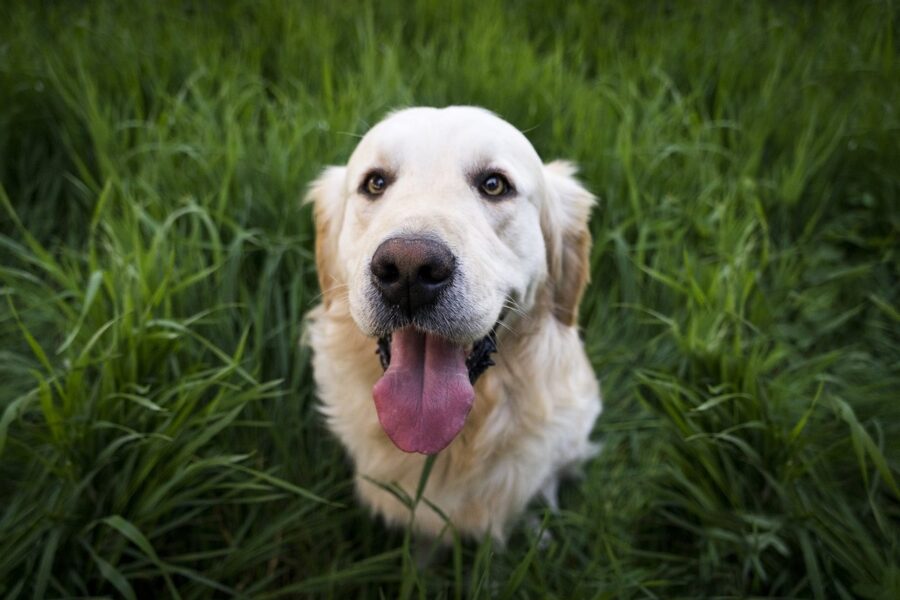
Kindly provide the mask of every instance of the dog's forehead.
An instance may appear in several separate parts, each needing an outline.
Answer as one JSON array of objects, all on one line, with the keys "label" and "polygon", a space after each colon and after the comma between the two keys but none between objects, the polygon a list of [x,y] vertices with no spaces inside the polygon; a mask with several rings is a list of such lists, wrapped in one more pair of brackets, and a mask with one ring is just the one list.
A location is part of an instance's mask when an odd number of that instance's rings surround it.
[{"label": "dog's forehead", "polygon": [[511,168],[527,170],[538,169],[541,164],[539,156],[527,138],[515,127],[486,110],[473,107],[450,107],[442,109],[428,108],[406,109],[392,114],[372,128],[362,139],[349,161],[351,168],[363,170],[376,166],[394,170],[401,170],[408,165],[426,166],[430,164],[447,168],[452,161],[464,168],[501,162]]}]

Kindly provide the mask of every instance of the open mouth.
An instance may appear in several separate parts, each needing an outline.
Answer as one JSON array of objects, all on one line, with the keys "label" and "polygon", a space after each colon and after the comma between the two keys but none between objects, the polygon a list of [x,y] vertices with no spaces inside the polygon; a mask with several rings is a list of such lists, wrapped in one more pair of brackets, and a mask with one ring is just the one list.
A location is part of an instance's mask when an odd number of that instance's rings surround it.
[{"label": "open mouth", "polygon": [[483,372],[494,363],[490,356],[496,349],[496,326],[488,335],[474,343],[470,352],[466,353],[465,348],[436,334],[405,327],[379,339],[377,352],[385,372],[373,388],[373,396],[380,423],[392,442],[402,451],[434,454],[446,447],[461,431],[474,400],[474,383]]},{"label": "open mouth", "polygon": [[[488,335],[475,342],[465,359],[470,383],[474,384],[482,373],[495,364],[489,356],[496,351],[496,326]],[[384,371],[388,370],[391,360],[391,344],[392,334],[378,338],[376,354],[378,354],[381,366]]]}]

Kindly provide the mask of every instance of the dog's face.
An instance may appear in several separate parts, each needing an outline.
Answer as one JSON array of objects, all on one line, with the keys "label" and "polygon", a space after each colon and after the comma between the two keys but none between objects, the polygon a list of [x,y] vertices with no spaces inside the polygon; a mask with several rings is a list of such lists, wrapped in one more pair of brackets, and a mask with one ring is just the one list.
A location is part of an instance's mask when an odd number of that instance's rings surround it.
[{"label": "dog's face", "polygon": [[473,400],[470,353],[502,322],[531,317],[545,290],[546,310],[571,325],[587,273],[587,215],[593,198],[571,178],[571,168],[561,163],[545,167],[529,142],[518,130],[485,110],[468,107],[452,107],[443,109],[417,108],[396,112],[367,132],[345,167],[329,168],[312,189],[311,196],[316,204],[318,269],[326,305],[345,294],[354,321],[364,334],[389,340],[390,367],[374,389],[375,406],[387,434],[402,450],[432,453],[444,448],[460,430]]},{"label": "dog's face", "polygon": [[[347,164],[347,202],[338,247],[338,259],[346,271],[351,312],[359,327],[368,334],[383,336],[409,324],[467,346],[490,333],[507,301],[522,304],[532,300],[534,287],[546,277],[545,249],[540,226],[539,203],[543,185],[540,159],[522,134],[505,122],[480,110],[457,108],[447,110],[415,109],[396,113],[373,128],[361,141]],[[422,256],[422,265],[443,268],[437,275],[448,276],[432,299],[427,291],[395,303],[378,276],[379,263],[373,259],[381,246],[391,240],[422,240],[397,244],[386,251],[398,259],[405,252],[432,253],[434,257]]]}]

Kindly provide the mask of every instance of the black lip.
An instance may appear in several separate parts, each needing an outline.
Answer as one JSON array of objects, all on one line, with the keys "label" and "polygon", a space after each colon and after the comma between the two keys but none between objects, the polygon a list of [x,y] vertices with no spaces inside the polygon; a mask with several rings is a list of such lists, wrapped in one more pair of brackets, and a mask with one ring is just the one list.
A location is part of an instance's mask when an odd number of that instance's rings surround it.
[{"label": "black lip", "polygon": [[490,356],[493,353],[497,351],[496,338],[496,324],[487,336],[484,337],[474,344],[472,351],[466,359],[470,383],[474,385],[479,376],[491,366],[496,364]]},{"label": "black lip", "polygon": [[[478,378],[491,366],[496,365],[490,355],[497,351],[496,336],[496,324],[488,335],[475,342],[472,350],[465,359],[470,382],[473,386]],[[390,364],[391,356],[390,343],[392,335],[378,337],[376,353],[379,357],[382,368],[385,372]]]}]

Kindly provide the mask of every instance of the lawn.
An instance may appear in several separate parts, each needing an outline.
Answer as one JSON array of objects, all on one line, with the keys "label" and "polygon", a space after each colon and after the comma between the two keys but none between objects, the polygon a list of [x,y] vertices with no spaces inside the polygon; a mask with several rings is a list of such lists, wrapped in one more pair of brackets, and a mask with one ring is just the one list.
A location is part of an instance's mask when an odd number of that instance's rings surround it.
[{"label": "lawn", "polygon": [[[711,596],[900,598],[900,70],[898,12],[892,2],[438,2],[197,2],[3,2],[0,22],[0,597],[346,597],[657,598]],[[386,529],[355,502],[347,459],[317,413],[302,316],[318,301],[310,209],[300,203],[305,187],[325,165],[345,162],[360,135],[394,107],[413,105],[485,105],[525,131],[543,158],[572,158],[600,202],[593,216],[592,280],[579,317],[583,338],[604,389],[605,408],[594,433],[605,449],[562,494],[562,512],[530,509],[554,539],[545,549],[528,527],[518,527],[505,549],[480,540],[456,540],[450,552],[422,568],[412,559],[408,535]]]}]

